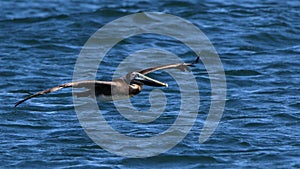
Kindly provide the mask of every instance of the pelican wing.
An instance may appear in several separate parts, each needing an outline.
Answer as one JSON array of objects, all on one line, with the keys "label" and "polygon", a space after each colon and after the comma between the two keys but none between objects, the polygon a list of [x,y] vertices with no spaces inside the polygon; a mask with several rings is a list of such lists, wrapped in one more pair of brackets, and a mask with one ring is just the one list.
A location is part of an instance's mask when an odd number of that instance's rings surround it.
[{"label": "pelican wing", "polygon": [[197,58],[194,62],[190,63],[184,63],[170,64],[154,67],[146,69],[140,71],[138,72],[145,75],[147,74],[158,70],[167,69],[178,69],[182,71],[190,71],[189,67],[187,66],[191,66],[199,62],[199,57],[197,57]]},{"label": "pelican wing", "polygon": [[71,87],[76,88],[86,88],[90,90],[85,92],[85,93],[89,92],[93,90],[94,92],[94,89],[92,88],[103,89],[97,91],[102,91],[103,94],[106,94],[108,91],[110,94],[111,90],[111,86],[115,85],[114,82],[102,81],[80,81],[78,82],[73,82],[67,83],[51,88],[38,92],[29,96],[22,100],[18,101],[15,105],[16,108],[19,104],[20,104],[34,97],[49,93],[54,92],[63,88],[67,88]]}]

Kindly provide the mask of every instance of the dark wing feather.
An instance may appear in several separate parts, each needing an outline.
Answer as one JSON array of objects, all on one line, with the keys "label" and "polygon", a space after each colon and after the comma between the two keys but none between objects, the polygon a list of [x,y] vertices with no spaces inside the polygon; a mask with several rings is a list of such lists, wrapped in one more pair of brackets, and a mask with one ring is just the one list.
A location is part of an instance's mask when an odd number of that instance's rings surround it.
[{"label": "dark wing feather", "polygon": [[[51,88],[38,92],[29,96],[22,100],[18,101],[15,105],[16,108],[19,104],[20,104],[34,97],[36,97],[45,94],[49,93],[54,92],[63,88],[67,88],[71,87],[76,88],[86,88],[90,90],[94,90],[93,87],[94,87],[98,90],[102,88],[104,89],[103,91],[108,88],[110,89],[113,84],[114,86],[113,82],[101,81],[81,81],[77,82],[73,82],[67,83]],[[110,90],[109,91],[110,93]]]},{"label": "dark wing feather", "polygon": [[190,71],[189,67],[187,66],[191,66],[199,62],[199,57],[197,57],[197,58],[194,62],[190,63],[184,63],[170,64],[159,66],[151,68],[146,69],[139,71],[139,73],[144,74],[144,75],[158,70],[167,69],[178,69],[182,71]]}]

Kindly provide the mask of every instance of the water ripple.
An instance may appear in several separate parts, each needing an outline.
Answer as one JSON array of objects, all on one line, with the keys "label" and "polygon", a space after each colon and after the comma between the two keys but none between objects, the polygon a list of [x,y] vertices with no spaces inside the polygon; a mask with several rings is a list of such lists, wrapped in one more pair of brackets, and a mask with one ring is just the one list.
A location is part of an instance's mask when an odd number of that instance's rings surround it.
[{"label": "water ripple", "polygon": [[[300,63],[299,56],[300,50],[299,1],[222,1],[218,0],[210,1],[146,1],[140,2],[130,1],[115,3],[89,0],[84,2],[74,1],[38,1],[34,2],[4,1],[0,3],[0,21],[1,35],[0,64],[1,88],[0,95],[1,109],[0,113],[1,159],[0,166],[10,168],[38,168],[42,166],[52,168],[146,168],[260,168],[267,165],[271,168],[299,168],[299,104]],[[109,22],[122,16],[142,11],[160,11],[179,16],[192,22],[207,35],[220,55],[225,70],[227,81],[227,98],[225,112],[217,130],[205,144],[198,144],[198,137],[209,110],[211,98],[210,80],[204,66],[199,64],[200,72],[193,72],[197,79],[200,87],[201,105],[194,128],[181,143],[169,151],[156,157],[141,159],[129,159],[117,156],[106,151],[94,143],[85,133],[76,117],[72,102],[71,90],[67,89],[28,101],[17,109],[13,109],[14,103],[27,95],[72,80],[74,65],[81,48],[89,37],[99,28]],[[119,62],[132,52],[151,47],[159,47],[172,52],[187,60],[196,55],[176,40],[161,36],[146,35],[126,39],[116,46],[103,61],[102,69],[98,71],[97,79],[110,79],[112,73]],[[104,114],[116,128],[131,136],[147,137],[158,133],[168,128],[176,118],[179,103],[175,101],[179,92],[175,87],[165,91],[169,98],[168,113],[164,114],[156,121],[148,126],[144,125],[136,125],[121,117],[110,106],[100,105],[107,110]],[[174,81],[161,73],[153,74],[161,80]],[[148,97],[149,89],[140,97],[132,100],[137,102],[141,99]],[[146,102],[135,103],[138,108],[143,109]]]}]

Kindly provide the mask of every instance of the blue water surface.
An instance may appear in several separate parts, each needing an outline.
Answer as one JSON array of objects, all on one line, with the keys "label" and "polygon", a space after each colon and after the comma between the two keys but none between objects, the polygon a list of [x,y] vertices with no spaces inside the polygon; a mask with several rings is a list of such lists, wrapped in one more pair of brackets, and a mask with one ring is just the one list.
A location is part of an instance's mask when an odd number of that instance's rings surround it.
[{"label": "blue water surface", "polygon": [[[300,168],[300,75],[300,14],[299,10],[300,2],[296,0],[286,1],[222,1],[218,0],[206,1],[125,1],[117,3],[91,0],[83,1],[12,1],[0,1],[0,85],[1,89],[0,94],[0,164],[1,168],[153,168]],[[72,81],[74,65],[82,47],[92,34],[106,24],[120,17],[139,12],[162,12],[178,16],[191,22],[204,32],[216,49],[224,66],[227,82],[227,99],[224,113],[216,132],[204,143],[199,145],[198,138],[210,105],[210,84],[207,74],[193,72],[201,89],[201,102],[196,123],[188,135],[174,148],[158,156],[139,159],[121,157],[103,149],[92,141],[84,131],[77,118],[73,105],[71,90],[69,89],[30,100],[15,109],[14,103],[32,93],[67,82]],[[114,56],[114,60],[107,58],[103,62],[108,67],[115,66],[124,58],[135,50],[151,47],[162,48],[175,53],[188,63],[197,56],[186,48],[178,48],[179,42],[162,37],[149,36],[146,44],[142,36],[123,41],[109,54]],[[164,130],[173,123],[177,115],[178,105],[168,101],[168,112],[148,128],[126,126],[126,120],[110,110],[110,105],[101,105],[107,109],[107,118],[121,127],[128,135],[152,136]],[[96,76],[104,80],[111,80],[111,69],[106,73],[101,71]],[[172,89],[166,89],[169,98],[176,97],[178,92],[176,87]],[[140,97],[147,98],[151,88],[147,88]],[[135,103],[136,108],[143,108],[143,104]],[[199,64],[198,70],[204,70],[203,65]],[[163,72],[152,77],[164,76]]]}]

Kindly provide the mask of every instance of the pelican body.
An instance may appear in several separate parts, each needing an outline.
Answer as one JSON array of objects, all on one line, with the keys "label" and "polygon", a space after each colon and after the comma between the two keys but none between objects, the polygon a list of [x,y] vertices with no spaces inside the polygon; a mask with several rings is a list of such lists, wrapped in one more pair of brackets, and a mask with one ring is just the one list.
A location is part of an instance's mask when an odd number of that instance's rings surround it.
[{"label": "pelican body", "polygon": [[119,99],[124,99],[129,98],[140,93],[143,89],[143,85],[158,87],[168,87],[168,84],[159,81],[146,76],[146,74],[159,70],[166,69],[178,69],[182,71],[190,71],[188,66],[192,66],[194,64],[198,63],[200,57],[196,57],[198,58],[192,63],[181,63],[164,65],[146,69],[139,71],[131,72],[123,77],[115,79],[111,81],[97,81],[99,80],[82,81],[66,83],[58,86],[41,91],[31,95],[22,100],[18,101],[15,105],[16,107],[27,100],[37,96],[49,93],[65,88],[73,87],[74,88],[85,88],[88,90],[74,94],[78,97],[83,97],[94,96],[98,99],[104,101],[109,101]]}]

